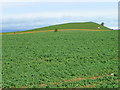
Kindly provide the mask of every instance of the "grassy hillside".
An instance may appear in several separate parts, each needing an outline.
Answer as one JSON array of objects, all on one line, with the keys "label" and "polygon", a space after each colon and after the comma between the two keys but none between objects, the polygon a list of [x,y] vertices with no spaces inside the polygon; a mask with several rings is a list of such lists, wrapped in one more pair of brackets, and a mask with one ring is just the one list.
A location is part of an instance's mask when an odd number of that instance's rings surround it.
[{"label": "grassy hillside", "polygon": [[118,31],[69,31],[67,32],[48,32],[24,34],[7,35],[3,35],[2,38],[2,74],[3,88],[25,88],[23,87],[32,88],[78,88],[82,87],[105,88],[118,88],[118,35]]},{"label": "grassy hillside", "polygon": [[30,31],[43,30],[49,30],[62,29],[98,29],[99,26],[101,28],[98,30],[110,30],[110,29],[106,27],[93,22],[87,22],[83,23],[68,23],[56,25],[54,25],[46,27],[40,28],[29,30],[26,31]]},{"label": "grassy hillside", "polygon": [[[85,22],[83,23],[68,23],[56,25],[47,26],[47,27],[32,29],[32,30],[18,31],[17,33],[25,32],[38,31],[48,31],[58,29],[60,32],[61,29],[66,30],[73,30],[77,29],[81,30],[82,29],[95,30],[111,30],[111,29],[106,27],[93,22]],[[15,33],[13,32],[3,32],[5,33],[0,33],[1,34],[6,34]],[[100,27],[100,29],[97,28]]]}]

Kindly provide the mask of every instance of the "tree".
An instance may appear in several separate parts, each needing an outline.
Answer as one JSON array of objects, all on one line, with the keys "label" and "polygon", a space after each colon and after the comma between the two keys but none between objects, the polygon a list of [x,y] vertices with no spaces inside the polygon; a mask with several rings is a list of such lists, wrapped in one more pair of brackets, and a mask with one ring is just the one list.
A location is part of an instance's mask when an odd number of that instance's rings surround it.
[{"label": "tree", "polygon": [[101,25],[104,26],[104,23],[102,21]]},{"label": "tree", "polygon": [[59,30],[55,29],[54,32],[57,32]]}]

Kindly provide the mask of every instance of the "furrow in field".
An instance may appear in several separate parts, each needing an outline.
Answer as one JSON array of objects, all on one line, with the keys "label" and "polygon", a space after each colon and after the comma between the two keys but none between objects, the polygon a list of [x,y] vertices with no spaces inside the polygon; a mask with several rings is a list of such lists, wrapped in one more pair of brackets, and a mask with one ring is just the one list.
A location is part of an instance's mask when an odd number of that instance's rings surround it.
[{"label": "furrow in field", "polygon": [[[57,85],[62,84],[65,82],[72,82],[84,80],[88,79],[89,80],[95,80],[99,78],[101,78],[105,76],[114,76],[112,74],[108,75],[105,75],[101,76],[103,75],[95,77],[83,78],[79,77],[81,78],[77,78],[61,81],[63,82],[50,82],[49,84],[53,85]],[[88,86],[83,86],[88,88],[91,87],[96,87],[93,85],[86,85]],[[47,84],[40,84],[41,87],[47,86]]]}]

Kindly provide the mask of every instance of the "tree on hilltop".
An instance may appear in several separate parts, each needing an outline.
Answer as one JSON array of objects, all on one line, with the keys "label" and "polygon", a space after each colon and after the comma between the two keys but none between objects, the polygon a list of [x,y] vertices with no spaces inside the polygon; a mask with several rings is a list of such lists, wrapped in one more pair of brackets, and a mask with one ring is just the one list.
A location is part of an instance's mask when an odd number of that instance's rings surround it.
[{"label": "tree on hilltop", "polygon": [[102,21],[101,25],[104,26],[104,23]]}]

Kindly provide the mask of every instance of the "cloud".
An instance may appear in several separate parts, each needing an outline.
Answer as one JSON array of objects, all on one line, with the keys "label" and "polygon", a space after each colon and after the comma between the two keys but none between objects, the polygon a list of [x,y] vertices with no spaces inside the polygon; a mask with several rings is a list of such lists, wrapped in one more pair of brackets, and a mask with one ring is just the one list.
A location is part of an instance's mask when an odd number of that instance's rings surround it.
[{"label": "cloud", "polygon": [[115,30],[116,30],[119,28],[117,27],[108,27]]},{"label": "cloud", "polygon": [[86,11],[77,11],[79,12],[74,11],[70,12],[70,11],[54,12],[48,12],[34,13],[30,13],[16,14],[11,14],[7,15],[3,13],[3,18],[17,18],[15,19],[20,18],[20,19],[23,18],[27,18],[25,19],[30,18],[42,17],[45,18],[53,18],[54,17],[55,18],[67,16],[75,17],[79,16],[83,16],[86,17],[84,16],[89,17],[101,16],[105,17],[103,16],[110,17],[111,14],[111,16],[115,16],[119,13],[118,12],[117,10],[112,11],[110,10],[105,11],[107,10],[102,11],[104,10],[96,10],[98,11],[94,10],[88,11],[84,10]]}]

